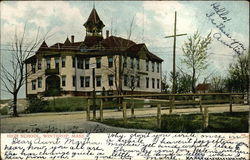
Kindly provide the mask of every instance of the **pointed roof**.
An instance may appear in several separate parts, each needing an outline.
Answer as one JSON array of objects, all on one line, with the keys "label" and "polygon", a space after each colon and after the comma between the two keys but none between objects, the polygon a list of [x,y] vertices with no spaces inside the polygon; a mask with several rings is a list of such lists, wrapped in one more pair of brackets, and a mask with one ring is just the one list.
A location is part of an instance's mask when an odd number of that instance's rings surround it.
[{"label": "pointed roof", "polygon": [[201,84],[198,84],[196,88],[196,90],[203,91],[208,90],[210,86],[210,83],[205,83]]},{"label": "pointed roof", "polygon": [[105,26],[102,21],[101,21],[97,12],[95,8],[93,8],[87,20],[84,24],[85,28],[86,27],[89,25],[97,25],[101,27],[101,28]]},{"label": "pointed roof", "polygon": [[147,58],[150,60],[158,62],[162,62],[164,60],[160,58],[149,51],[147,47],[144,43],[140,43],[142,44],[136,44],[130,47],[126,50],[129,55],[130,53],[130,56],[137,57],[139,57],[139,53],[143,48],[145,49]]},{"label": "pointed roof", "polygon": [[72,48],[71,43],[68,37],[67,37],[63,45],[62,44],[62,49],[68,49]]},{"label": "pointed roof", "polygon": [[47,49],[48,49],[48,45],[46,44],[45,40],[44,40],[38,50],[39,53],[39,51],[43,51]]},{"label": "pointed roof", "polygon": [[68,38],[69,37],[67,37],[64,43],[64,46],[67,46],[71,44],[71,43]]}]

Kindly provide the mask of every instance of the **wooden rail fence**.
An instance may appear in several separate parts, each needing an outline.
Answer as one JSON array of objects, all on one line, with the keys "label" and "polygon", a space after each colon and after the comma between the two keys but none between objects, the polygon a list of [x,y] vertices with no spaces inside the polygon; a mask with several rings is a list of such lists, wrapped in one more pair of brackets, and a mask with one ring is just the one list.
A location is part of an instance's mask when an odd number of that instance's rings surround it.
[{"label": "wooden rail fence", "polygon": [[[208,108],[207,106],[203,107],[204,104],[212,104],[225,103],[229,103],[229,112],[233,113],[233,104],[238,103],[244,103],[244,94],[242,93],[201,93],[199,94],[155,94],[133,95],[127,95],[119,96],[121,95],[111,96],[96,96],[95,98],[101,100],[99,110],[100,108],[100,120],[102,123],[104,119],[103,114],[104,106],[113,105],[122,107],[122,111],[124,124],[128,123],[127,122],[127,109],[128,103],[124,101],[122,104],[105,104],[104,100],[106,99],[119,98],[123,97],[124,98],[133,98],[138,97],[136,98],[145,97],[143,98],[150,97],[152,98],[157,97],[155,98],[164,97],[169,97],[169,99],[168,100],[164,100],[152,99],[153,102],[148,102],[134,103],[134,100],[133,102],[131,108],[130,106],[131,114],[131,118],[134,118],[134,106],[135,104],[140,105],[152,105],[156,106],[157,110],[157,128],[161,128],[161,110],[164,109],[169,109],[169,113],[171,114],[176,105],[198,105],[203,116],[203,126],[205,129],[208,125]],[[92,97],[87,97],[88,105],[87,104],[86,114],[86,118],[89,122],[90,118],[90,108],[92,100],[91,101]],[[207,100],[202,97],[206,97],[204,96],[228,96],[228,99],[221,99]],[[194,100],[176,100],[176,98],[173,102],[172,97],[176,97],[191,96],[195,98],[192,99]]]}]

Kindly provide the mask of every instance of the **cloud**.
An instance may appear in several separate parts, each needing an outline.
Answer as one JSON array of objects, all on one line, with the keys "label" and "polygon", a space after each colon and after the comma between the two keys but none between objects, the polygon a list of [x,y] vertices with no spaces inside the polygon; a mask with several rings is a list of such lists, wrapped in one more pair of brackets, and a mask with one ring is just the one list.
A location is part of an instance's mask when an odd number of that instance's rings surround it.
[{"label": "cloud", "polygon": [[[14,32],[16,27],[20,33],[23,28],[25,22],[27,21],[27,26],[33,26],[29,29],[30,35],[33,35],[39,26],[43,34],[47,32],[58,34],[62,39],[66,39],[67,34],[69,36],[72,34],[77,35],[76,38],[81,40],[84,38],[78,36],[83,36],[82,26],[83,22],[87,15],[81,15],[81,11],[86,10],[70,6],[68,2],[62,2],[64,1],[56,2],[49,2],[35,1],[31,2],[25,1],[16,2],[16,6],[7,3],[3,3],[2,10],[3,8],[1,19],[5,21],[1,26],[1,30],[3,37],[10,37],[9,34]],[[54,41],[58,39],[58,35],[54,38],[52,38],[47,42],[51,45],[56,42]],[[4,39],[3,38],[1,43],[5,43],[11,40],[8,38]]]},{"label": "cloud", "polygon": [[152,11],[154,14],[153,18],[157,23],[158,21],[158,25],[164,28],[164,34],[166,35],[173,34],[175,11],[177,12],[177,32],[182,33],[193,33],[195,29],[194,26],[197,26],[194,9],[185,5],[181,4],[180,2],[174,1],[169,1],[171,2],[165,1],[156,2],[146,1],[143,5],[145,9],[145,10]]}]

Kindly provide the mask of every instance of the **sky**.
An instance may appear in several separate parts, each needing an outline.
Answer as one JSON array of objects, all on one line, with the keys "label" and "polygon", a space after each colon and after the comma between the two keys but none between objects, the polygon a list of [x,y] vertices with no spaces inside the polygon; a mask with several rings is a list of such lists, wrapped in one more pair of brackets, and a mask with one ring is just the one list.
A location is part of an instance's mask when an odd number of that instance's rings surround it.
[{"label": "sky", "polygon": [[[173,35],[174,31],[174,18],[175,10],[177,13],[177,34],[181,34],[186,33],[186,36],[177,37],[176,52],[176,65],[188,73],[189,71],[181,61],[183,57],[182,47],[185,41],[197,31],[205,38],[211,31],[212,42],[207,53],[210,55],[208,60],[209,66],[201,75],[200,82],[209,74],[220,75],[225,76],[227,70],[230,63],[234,62],[238,53],[221,42],[232,43],[232,39],[237,44],[241,44],[241,48],[249,50],[249,5],[247,1],[95,1],[60,1],[1,1],[1,63],[8,67],[8,51],[5,49],[9,47],[9,43],[13,38],[16,30],[18,34],[22,33],[25,23],[27,23],[27,31],[26,40],[32,40],[35,36],[39,27],[40,33],[40,37],[45,39],[49,46],[59,42],[64,42],[67,36],[75,35],[75,41],[83,41],[85,36],[85,29],[83,25],[87,19],[94,5],[101,19],[105,25],[103,31],[112,30],[112,35],[120,37],[127,38],[128,34],[129,26],[133,18],[134,18],[131,40],[137,43],[145,43],[149,50],[164,60],[162,65],[164,73],[168,73],[172,70],[173,38],[163,38],[166,36]],[[212,22],[212,21],[218,24],[223,23],[225,27],[223,31],[228,34],[231,38],[226,37]],[[1,92],[1,99],[11,98],[9,94],[5,92]],[[23,87],[19,95],[20,98],[25,97],[25,91]],[[218,41],[218,34],[222,35]],[[213,16],[207,16],[214,12]],[[47,37],[43,36],[48,32]]]}]

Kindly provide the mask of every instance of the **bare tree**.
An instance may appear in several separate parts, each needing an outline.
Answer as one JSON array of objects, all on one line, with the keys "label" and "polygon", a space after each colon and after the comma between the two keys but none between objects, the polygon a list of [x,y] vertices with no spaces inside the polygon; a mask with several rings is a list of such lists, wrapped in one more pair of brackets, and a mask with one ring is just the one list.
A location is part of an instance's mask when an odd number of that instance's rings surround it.
[{"label": "bare tree", "polygon": [[111,37],[112,35],[115,36],[117,35],[117,31],[116,20],[114,23],[114,19],[115,18],[111,17],[110,29]]},{"label": "bare tree", "polygon": [[20,90],[23,85],[24,85],[26,77],[31,73],[26,73],[25,70],[25,60],[27,60],[36,47],[42,42],[42,39],[39,40],[39,29],[38,27],[37,33],[35,39],[29,42],[27,41],[26,36],[26,23],[22,32],[21,36],[19,36],[16,30],[13,41],[11,42],[11,46],[9,50],[10,52],[9,57],[10,55],[9,65],[1,65],[2,71],[2,73],[0,77],[2,83],[5,89],[2,89],[5,91],[9,93],[13,96],[13,116],[18,116],[17,111],[17,97]]},{"label": "bare tree", "polygon": [[135,16],[133,16],[131,21],[129,25],[129,27],[127,31],[127,39],[130,40],[130,38],[131,38],[134,27],[134,20]]},{"label": "bare tree", "polygon": [[134,110],[135,104],[133,94],[134,96],[134,92],[136,88],[136,87],[140,87],[140,79],[142,79],[142,76],[139,76],[135,68],[136,68],[133,61],[132,63],[131,61],[131,66],[129,67],[124,68],[123,73],[124,81],[126,81],[126,84],[123,85],[125,85],[129,88],[130,88],[131,93],[132,97],[130,98],[132,98],[131,102],[132,100],[131,109],[131,117],[134,117]]},{"label": "bare tree", "polygon": [[213,92],[223,92],[225,88],[225,79],[221,76],[213,76],[210,80],[210,90]]},{"label": "bare tree", "polygon": [[245,52],[241,55],[238,56],[236,61],[229,65],[228,74],[226,78],[226,87],[229,92],[245,92],[249,95],[247,97],[249,103],[249,96],[250,78],[250,72],[249,68],[250,64],[250,52],[249,51]]},{"label": "bare tree", "polygon": [[162,84],[161,82],[162,86],[162,91],[166,93],[169,93],[168,88],[169,90],[170,86],[168,83],[167,72],[164,72],[162,75]]},{"label": "bare tree", "polygon": [[188,38],[187,42],[186,40],[183,47],[182,48],[184,55],[184,59],[183,57],[182,62],[186,64],[189,69],[191,69],[192,83],[192,92],[195,93],[196,91],[196,81],[198,78],[199,72],[205,70],[208,66],[207,60],[208,56],[207,52],[208,48],[208,47],[211,43],[211,33],[210,33],[204,38],[201,37],[199,32],[198,31],[192,36],[188,37]]}]

